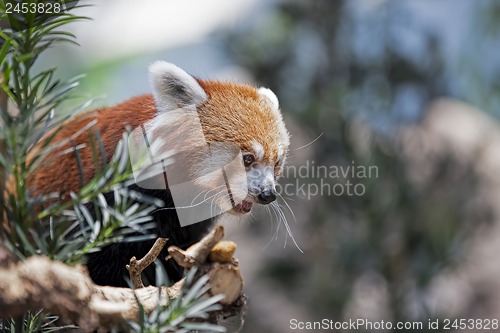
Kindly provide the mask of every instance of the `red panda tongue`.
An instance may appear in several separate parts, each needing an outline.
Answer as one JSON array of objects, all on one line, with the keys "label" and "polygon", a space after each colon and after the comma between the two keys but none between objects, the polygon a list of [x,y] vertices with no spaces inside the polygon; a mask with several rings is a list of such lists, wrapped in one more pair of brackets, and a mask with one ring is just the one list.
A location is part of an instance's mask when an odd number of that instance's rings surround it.
[{"label": "red panda tongue", "polygon": [[235,208],[241,212],[247,213],[251,210],[253,203],[245,200],[243,200],[243,201],[236,205],[235,204]]}]

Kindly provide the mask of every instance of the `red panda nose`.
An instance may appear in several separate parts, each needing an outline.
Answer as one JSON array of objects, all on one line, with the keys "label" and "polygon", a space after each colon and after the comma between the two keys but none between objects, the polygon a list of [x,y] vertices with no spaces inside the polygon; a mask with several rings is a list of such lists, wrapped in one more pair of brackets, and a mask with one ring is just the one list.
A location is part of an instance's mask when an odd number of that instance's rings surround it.
[{"label": "red panda nose", "polygon": [[265,190],[260,193],[258,197],[259,201],[260,204],[264,204],[266,205],[276,200],[276,194],[274,190]]}]

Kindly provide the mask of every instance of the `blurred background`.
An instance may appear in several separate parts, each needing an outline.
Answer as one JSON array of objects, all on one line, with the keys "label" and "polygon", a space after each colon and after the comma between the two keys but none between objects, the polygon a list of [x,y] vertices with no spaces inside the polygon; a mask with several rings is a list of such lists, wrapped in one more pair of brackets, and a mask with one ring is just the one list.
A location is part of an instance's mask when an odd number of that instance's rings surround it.
[{"label": "blurred background", "polygon": [[201,78],[236,81],[270,87],[277,95],[293,140],[282,187],[280,202],[294,241],[278,216],[265,210],[253,212],[250,220],[230,225],[228,238],[236,240],[250,304],[244,332],[290,332],[290,320],[311,321],[326,318],[339,321],[362,318],[377,321],[422,321],[449,318],[500,318],[500,183],[498,175],[500,168],[500,46],[500,2],[492,0],[419,0],[397,1],[373,0],[281,0],[213,0],[209,1],[105,0],[79,11],[93,19],[71,27],[82,46],[55,48],[41,59],[40,66],[57,66],[62,77],[87,73],[77,94],[81,100],[98,97],[93,106],[109,105],[149,91],[146,67],[156,59],[166,60]]}]

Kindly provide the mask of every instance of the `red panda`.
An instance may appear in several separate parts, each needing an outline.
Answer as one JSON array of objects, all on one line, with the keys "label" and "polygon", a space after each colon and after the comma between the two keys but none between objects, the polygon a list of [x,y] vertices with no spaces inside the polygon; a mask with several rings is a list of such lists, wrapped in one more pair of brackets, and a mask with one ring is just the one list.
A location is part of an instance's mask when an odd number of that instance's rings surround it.
[{"label": "red panda", "polygon": [[[148,70],[153,93],[132,98],[118,105],[103,108],[78,116],[67,122],[55,136],[52,142],[65,142],[59,149],[50,153],[27,179],[27,185],[35,196],[56,193],[78,192],[82,185],[90,181],[96,173],[96,167],[89,141],[95,130],[99,131],[108,162],[127,127],[134,129],[141,128],[148,134],[153,134],[164,141],[176,140],[179,146],[195,147],[193,141],[205,142],[210,146],[221,142],[233,144],[241,151],[240,162],[246,174],[245,188],[234,189],[244,193],[244,197],[237,202],[233,202],[232,208],[219,216],[186,226],[181,226],[170,188],[144,188],[137,184],[132,189],[162,199],[167,209],[159,209],[152,214],[157,227],[154,231],[160,236],[169,238],[169,245],[187,247],[199,240],[213,224],[215,220],[231,215],[242,215],[248,213],[255,204],[269,204],[276,199],[276,182],[284,165],[289,145],[289,134],[282,119],[277,98],[271,90],[246,85],[197,79],[173,64],[157,61]],[[150,249],[151,241],[132,243],[117,243],[107,246],[87,257],[87,264],[90,275],[94,282],[104,285],[125,286],[126,265],[132,256],[141,257]],[[185,129],[185,122],[173,116],[176,109],[187,109],[196,113],[203,135]],[[192,165],[186,165],[187,172],[196,172],[210,168],[202,153],[196,153]],[[176,281],[182,276],[182,270],[169,261],[166,266],[170,279]],[[199,175],[202,185],[210,187],[211,175],[208,171]],[[84,147],[78,150],[79,162],[73,154],[60,154],[73,147]],[[83,180],[80,174],[83,169]]]}]

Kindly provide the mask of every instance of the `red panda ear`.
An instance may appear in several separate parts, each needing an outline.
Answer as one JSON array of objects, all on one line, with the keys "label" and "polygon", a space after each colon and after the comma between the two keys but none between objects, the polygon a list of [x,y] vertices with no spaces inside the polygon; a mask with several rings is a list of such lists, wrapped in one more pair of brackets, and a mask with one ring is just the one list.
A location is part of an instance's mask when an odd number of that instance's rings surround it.
[{"label": "red panda ear", "polygon": [[265,100],[274,111],[278,111],[279,109],[279,103],[278,99],[274,93],[270,89],[263,87],[261,87],[257,89],[258,94]]},{"label": "red panda ear", "polygon": [[157,61],[149,66],[149,76],[158,110],[160,112],[172,110],[190,105],[197,105],[207,99],[207,95],[203,89],[198,83],[195,78],[190,75],[180,68],[173,64],[162,61]]}]

